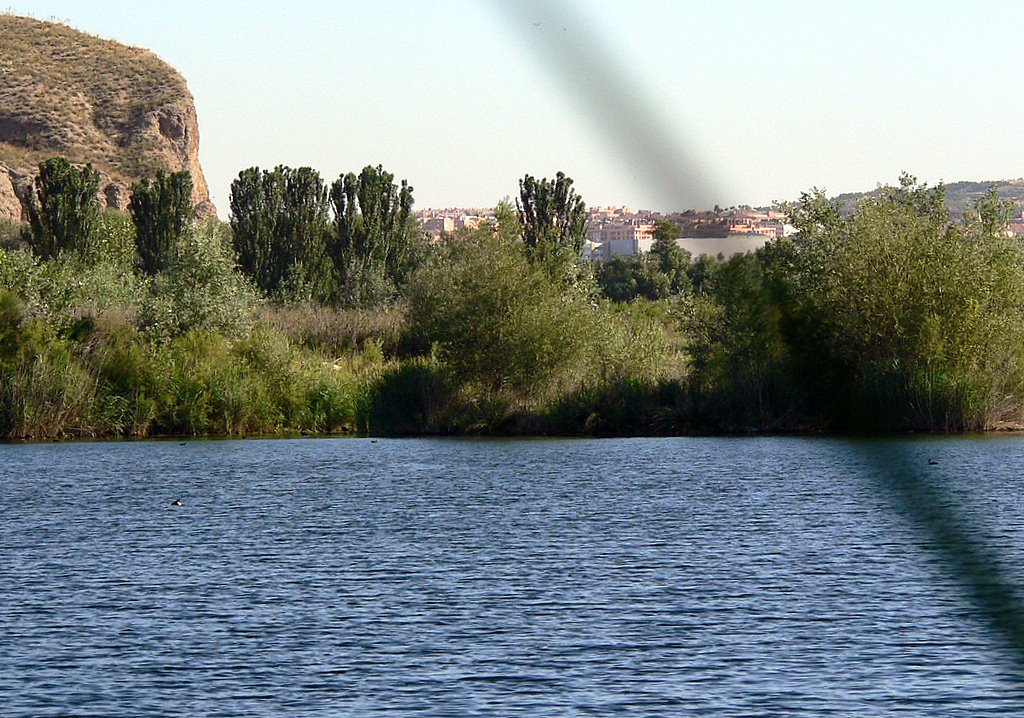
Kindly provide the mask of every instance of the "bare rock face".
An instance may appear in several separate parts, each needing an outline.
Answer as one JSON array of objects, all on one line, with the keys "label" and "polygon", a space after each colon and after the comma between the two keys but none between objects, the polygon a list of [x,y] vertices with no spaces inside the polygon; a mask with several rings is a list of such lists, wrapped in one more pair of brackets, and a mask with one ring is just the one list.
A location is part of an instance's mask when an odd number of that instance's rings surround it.
[{"label": "bare rock face", "polygon": [[108,180],[102,184],[103,201],[108,208],[119,209],[117,210],[126,211],[130,201],[130,187],[126,182],[114,180],[112,181]]},{"label": "bare rock face", "polygon": [[158,170],[170,172],[189,170],[193,183],[193,200],[199,216],[211,216],[216,214],[199,160],[199,129],[193,98],[183,77],[151,52],[104,40],[59,24],[0,14],[0,218],[21,219],[24,213],[22,200],[41,161],[59,155],[76,164],[90,163],[101,175],[100,201],[107,207],[123,210],[128,206],[131,183],[154,176]]},{"label": "bare rock face", "polygon": [[23,210],[21,201],[16,191],[12,177],[6,170],[6,168],[0,167],[0,219],[21,220]]}]

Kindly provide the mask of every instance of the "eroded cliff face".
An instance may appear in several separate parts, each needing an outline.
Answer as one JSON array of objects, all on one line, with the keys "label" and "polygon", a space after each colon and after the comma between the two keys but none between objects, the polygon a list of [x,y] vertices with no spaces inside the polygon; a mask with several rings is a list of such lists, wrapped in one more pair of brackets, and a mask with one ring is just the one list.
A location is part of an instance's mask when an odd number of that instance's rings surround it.
[{"label": "eroded cliff face", "polygon": [[174,171],[189,170],[194,183],[193,199],[200,217],[216,214],[199,161],[199,127],[193,99],[182,76],[151,52],[101,39],[62,25],[0,14],[0,218],[21,219],[24,215],[24,198],[31,187],[39,162],[58,155],[78,164],[91,163],[101,176],[100,200],[107,208],[126,209],[132,183],[155,174],[157,170]]}]

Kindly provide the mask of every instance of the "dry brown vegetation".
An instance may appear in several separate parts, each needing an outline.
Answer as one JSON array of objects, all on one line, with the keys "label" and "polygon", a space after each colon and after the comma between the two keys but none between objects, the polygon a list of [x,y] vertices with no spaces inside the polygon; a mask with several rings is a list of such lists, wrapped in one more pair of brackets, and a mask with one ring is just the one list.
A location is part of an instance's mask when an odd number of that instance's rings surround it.
[{"label": "dry brown vegetation", "polygon": [[96,168],[113,176],[134,177],[151,172],[163,165],[159,148],[133,129],[157,122],[157,111],[190,96],[184,80],[176,71],[151,52],[95,37],[63,25],[0,13],[0,138],[0,160],[15,167],[28,168],[57,153],[77,162],[92,162]]}]

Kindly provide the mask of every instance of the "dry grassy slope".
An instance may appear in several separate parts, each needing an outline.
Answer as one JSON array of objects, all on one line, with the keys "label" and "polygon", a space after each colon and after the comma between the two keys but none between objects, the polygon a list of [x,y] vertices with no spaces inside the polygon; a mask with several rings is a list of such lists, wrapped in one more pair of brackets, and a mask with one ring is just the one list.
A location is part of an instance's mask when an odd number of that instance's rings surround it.
[{"label": "dry grassy slope", "polygon": [[[955,218],[962,216],[965,210],[973,207],[976,201],[988,195],[990,189],[995,189],[998,196],[1012,204],[1018,212],[1024,211],[1024,178],[1017,179],[982,181],[959,181],[944,184],[946,196],[946,206]],[[859,201],[867,197],[878,197],[882,189],[876,189],[867,192],[839,194],[835,197],[844,212],[849,213],[855,210]]]},{"label": "dry grassy slope", "polygon": [[28,186],[39,162],[58,154],[78,163],[90,162],[103,174],[103,199],[108,206],[125,207],[130,183],[160,170],[190,169],[195,186],[194,200],[204,214],[214,213],[198,157],[199,133],[193,99],[182,76],[151,52],[88,35],[67,26],[0,13],[0,217],[14,217],[21,211],[17,196]]}]

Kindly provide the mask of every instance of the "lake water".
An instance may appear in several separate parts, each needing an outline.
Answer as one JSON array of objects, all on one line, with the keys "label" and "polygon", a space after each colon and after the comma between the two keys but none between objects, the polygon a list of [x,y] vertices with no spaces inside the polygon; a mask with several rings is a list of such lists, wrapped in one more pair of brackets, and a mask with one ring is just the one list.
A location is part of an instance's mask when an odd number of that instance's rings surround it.
[{"label": "lake water", "polygon": [[[270,440],[0,445],[0,716],[988,716],[1022,714],[1024,697],[1019,660],[953,571],[959,550],[922,522],[910,503],[949,507],[956,525],[992,546],[1013,585],[1024,578],[1024,438],[987,437],[878,441],[784,438],[572,440]],[[910,475],[942,488],[941,495],[900,494]]]}]

